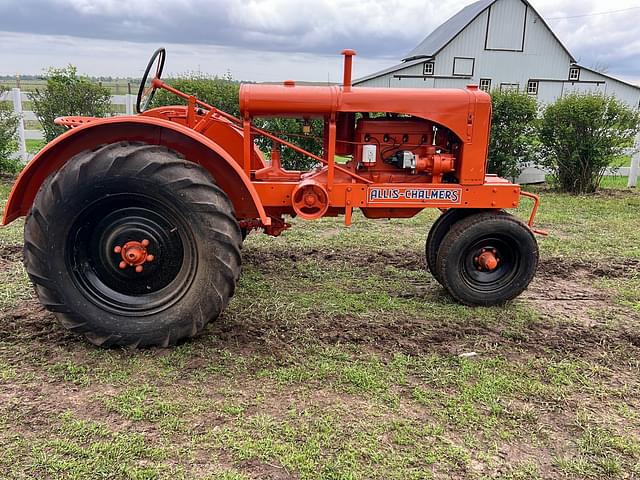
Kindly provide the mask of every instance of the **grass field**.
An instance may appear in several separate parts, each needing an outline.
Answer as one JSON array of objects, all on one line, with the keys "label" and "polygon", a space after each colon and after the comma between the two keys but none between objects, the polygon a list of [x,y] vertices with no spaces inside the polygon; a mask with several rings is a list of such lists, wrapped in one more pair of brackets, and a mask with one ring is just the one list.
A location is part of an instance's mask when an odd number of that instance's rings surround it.
[{"label": "grass field", "polygon": [[[198,338],[174,348],[131,351],[98,349],[62,329],[35,299],[21,264],[21,220],[0,232],[0,478],[97,479],[295,479],[476,479],[635,478],[640,476],[640,194],[621,188],[622,181],[613,179],[600,194],[576,197],[543,190],[539,226],[552,232],[540,241],[542,261],[535,281],[520,299],[502,308],[467,308],[454,303],[423,268],[424,239],[436,212],[429,211],[409,220],[367,221],[358,215],[349,230],[336,218],[307,223],[299,221],[279,239],[253,234],[245,241],[243,274],[238,291],[227,311]],[[5,201],[10,183],[0,183],[0,198]]]}]

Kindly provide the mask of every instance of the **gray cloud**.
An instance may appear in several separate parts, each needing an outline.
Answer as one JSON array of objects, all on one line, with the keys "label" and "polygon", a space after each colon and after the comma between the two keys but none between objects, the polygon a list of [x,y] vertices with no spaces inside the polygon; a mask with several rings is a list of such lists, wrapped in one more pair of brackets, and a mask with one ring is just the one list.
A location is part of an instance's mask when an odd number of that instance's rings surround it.
[{"label": "gray cloud", "polygon": [[[334,56],[344,47],[356,48],[363,57],[389,65],[413,48],[424,36],[471,0],[438,1],[434,0],[132,0],[125,2],[113,0],[0,0],[0,31],[54,36],[62,43],[60,35],[107,41],[134,42],[152,44],[191,44],[200,49],[231,49],[280,54],[291,53],[293,60],[301,55]],[[640,16],[640,10],[575,18],[563,17],[639,6],[626,0],[609,0],[606,4],[593,0],[534,0],[534,5],[573,54],[585,65],[607,66],[610,72],[632,80],[640,80],[640,38],[637,20]],[[284,61],[287,55],[279,55],[280,61]],[[0,56],[0,71],[4,61]]]},{"label": "gray cloud", "polygon": [[416,31],[415,18],[422,9],[419,2],[352,0],[318,2],[285,0],[242,1],[234,2],[222,0],[165,1],[131,0],[124,9],[123,2],[103,1],[53,0],[45,2],[27,0],[20,2],[3,2],[0,6],[0,30],[14,32],[77,36],[89,38],[146,42],[186,43],[231,46],[261,50],[321,53],[332,53],[346,45],[358,49],[364,54],[388,55],[409,49],[414,41],[412,33]]}]

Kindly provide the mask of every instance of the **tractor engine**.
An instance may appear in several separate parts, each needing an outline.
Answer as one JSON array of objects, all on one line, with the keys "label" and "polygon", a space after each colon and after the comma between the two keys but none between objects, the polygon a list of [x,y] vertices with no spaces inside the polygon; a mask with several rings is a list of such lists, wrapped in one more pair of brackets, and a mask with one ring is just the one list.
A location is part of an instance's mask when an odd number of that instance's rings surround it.
[{"label": "tractor engine", "polygon": [[387,171],[390,167],[401,170],[405,174],[426,174],[430,176],[433,183],[441,183],[445,175],[454,171],[456,164],[456,157],[453,152],[458,151],[459,145],[451,139],[450,133],[445,129],[425,120],[406,117],[385,117],[381,118],[363,118],[358,121],[355,133],[356,146],[354,154],[359,168],[371,171]]}]

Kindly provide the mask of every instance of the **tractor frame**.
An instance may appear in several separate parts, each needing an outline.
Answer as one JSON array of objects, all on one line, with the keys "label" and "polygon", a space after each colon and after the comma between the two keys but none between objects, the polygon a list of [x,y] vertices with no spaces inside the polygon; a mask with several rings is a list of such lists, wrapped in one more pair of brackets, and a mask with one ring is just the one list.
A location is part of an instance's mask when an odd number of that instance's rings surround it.
[{"label": "tractor frame", "polygon": [[[137,99],[138,115],[107,118],[69,116],[55,120],[70,130],[45,146],[25,168],[12,189],[2,220],[4,226],[21,216],[27,216],[25,256],[28,271],[44,304],[59,315],[65,325],[84,334],[94,343],[108,345],[168,345],[198,332],[224,309],[239,276],[239,248],[248,232],[255,229],[276,237],[291,226],[284,218],[297,216],[307,220],[342,215],[348,227],[357,208],[368,218],[409,218],[426,208],[437,208],[444,212],[432,228],[426,243],[426,265],[457,301],[473,305],[501,304],[520,294],[532,279],[538,259],[537,248],[533,225],[539,203],[538,196],[486,171],[491,119],[491,97],[472,84],[463,89],[388,89],[352,87],[353,50],[344,50],[344,76],[342,85],[304,86],[289,80],[280,85],[243,84],[240,89],[240,118],[170,86],[161,79],[166,54],[163,48],[155,52],[146,69]],[[160,327],[145,336],[137,330],[153,330],[148,323],[133,330],[101,320],[102,315],[118,315],[158,322],[158,315],[173,308],[169,303],[150,312],[143,306],[148,269],[166,273],[167,263],[179,265],[151,293],[181,290],[173,284],[180,276],[190,246],[196,245],[191,262],[210,261],[210,275],[214,275],[216,261],[229,267],[218,305],[187,325]],[[141,171],[154,172],[179,162],[200,169],[182,182],[193,191],[187,195],[195,221],[219,230],[214,239],[229,247],[229,257],[206,260],[199,257],[200,232],[170,239],[171,226],[182,222],[169,206],[161,207],[163,197],[143,198],[158,184],[172,195],[181,183],[159,176],[148,186],[149,178],[138,178]],[[324,123],[323,155],[317,155],[254,124],[254,118],[291,117],[300,119],[302,136],[309,134],[308,123],[319,118]],[[95,171],[96,196],[106,189],[100,208],[81,220],[75,219],[58,233],[50,225],[64,208],[82,208],[93,201],[91,195],[69,195],[62,185],[75,192],[83,188],[83,171]],[[60,278],[64,288],[54,288],[49,255],[59,254],[67,260],[72,249],[85,252],[59,265],[58,270],[87,270],[86,278]],[[280,160],[282,147],[317,162],[309,171],[284,170]],[[193,207],[203,203],[193,186],[211,182],[211,195],[225,198],[212,204],[209,218],[200,218]],[[148,109],[157,90],[163,89],[184,100],[186,104]],[[534,200],[527,224],[504,212],[518,207],[522,196]],[[98,212],[108,218],[115,212],[122,219],[104,227],[89,218]],[[267,156],[256,147],[255,139],[260,136],[270,140],[273,147]],[[44,234],[61,237],[56,252],[41,238]],[[104,203],[115,195],[131,195],[131,202]],[[173,316],[189,314],[198,301],[194,300]],[[214,222],[213,216],[225,217],[222,228]],[[70,247],[79,238],[89,246]],[[93,304],[89,310],[81,305],[82,298]],[[93,284],[91,279],[103,275],[106,280]],[[145,214],[158,205],[158,212]],[[136,164],[142,170],[129,171]]]}]

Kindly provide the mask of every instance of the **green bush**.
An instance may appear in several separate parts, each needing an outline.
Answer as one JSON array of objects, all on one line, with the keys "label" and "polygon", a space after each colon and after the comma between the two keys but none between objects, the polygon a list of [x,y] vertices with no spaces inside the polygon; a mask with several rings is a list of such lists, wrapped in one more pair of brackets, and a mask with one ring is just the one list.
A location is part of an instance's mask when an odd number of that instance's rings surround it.
[{"label": "green bush", "polygon": [[[232,79],[230,75],[226,75],[222,77],[212,77],[197,73],[187,73],[177,78],[166,80],[167,84],[187,94],[196,96],[200,100],[214,106],[219,109],[235,116],[239,116],[239,90],[240,84]],[[165,90],[157,90],[150,108],[168,105],[186,105],[186,101],[176,96]]]},{"label": "green bush", "polygon": [[43,90],[37,89],[30,96],[33,106],[33,110],[42,126],[45,139],[48,142],[64,132],[66,128],[54,124],[55,117],[70,115],[103,117],[112,114],[110,90],[92,82],[87,76],[79,76],[75,67],[71,65],[64,68],[50,68],[46,75],[46,86]]},{"label": "green bush", "polygon": [[573,193],[592,193],[598,188],[605,170],[615,158],[620,156],[626,148],[632,147],[640,122],[640,114],[615,98],[596,94],[572,94],[561,98],[544,110],[539,133],[544,155],[543,164],[551,169],[555,181],[561,190]]},{"label": "green bush", "polygon": [[[292,118],[274,118],[262,119],[258,118],[254,123],[259,127],[318,156],[323,156],[323,140],[324,124],[322,120],[310,120],[311,131],[309,135],[304,135],[302,130],[303,126],[303,120]],[[290,170],[307,170],[316,166],[318,162],[311,158],[294,151],[291,148],[281,147],[281,163],[284,168]],[[272,146],[272,141],[264,137],[260,137],[256,141],[259,148],[268,154],[271,150]]]},{"label": "green bush", "polygon": [[488,160],[488,172],[497,174],[504,177],[517,177],[522,170],[524,163],[535,160],[535,155],[537,142],[536,129],[538,106],[535,98],[525,93],[514,91],[501,91],[495,90],[491,92],[492,100],[492,122]]},{"label": "green bush", "polygon": [[[171,86],[187,94],[194,95],[199,99],[217,108],[235,116],[239,116],[239,90],[240,84],[232,79],[229,74],[222,77],[211,77],[196,73],[189,73],[176,78],[165,81]],[[302,120],[287,118],[257,118],[253,120],[255,126],[268,131],[317,155],[322,155],[322,140],[323,128],[323,122],[319,120],[311,121],[311,135],[302,135]],[[281,163],[285,169],[300,170],[306,170],[315,165],[315,161],[288,148],[281,148]],[[156,107],[166,105],[186,104],[186,101],[164,90],[158,90],[150,107]],[[258,136],[255,141],[259,148],[269,156],[272,146],[272,141],[264,137]]]},{"label": "green bush", "polygon": [[[4,102],[0,104],[0,174],[14,174],[21,170],[21,164],[19,159],[13,158],[13,154],[17,149],[17,130],[19,119],[13,112],[12,106]],[[0,87],[0,94],[7,90]]]}]

